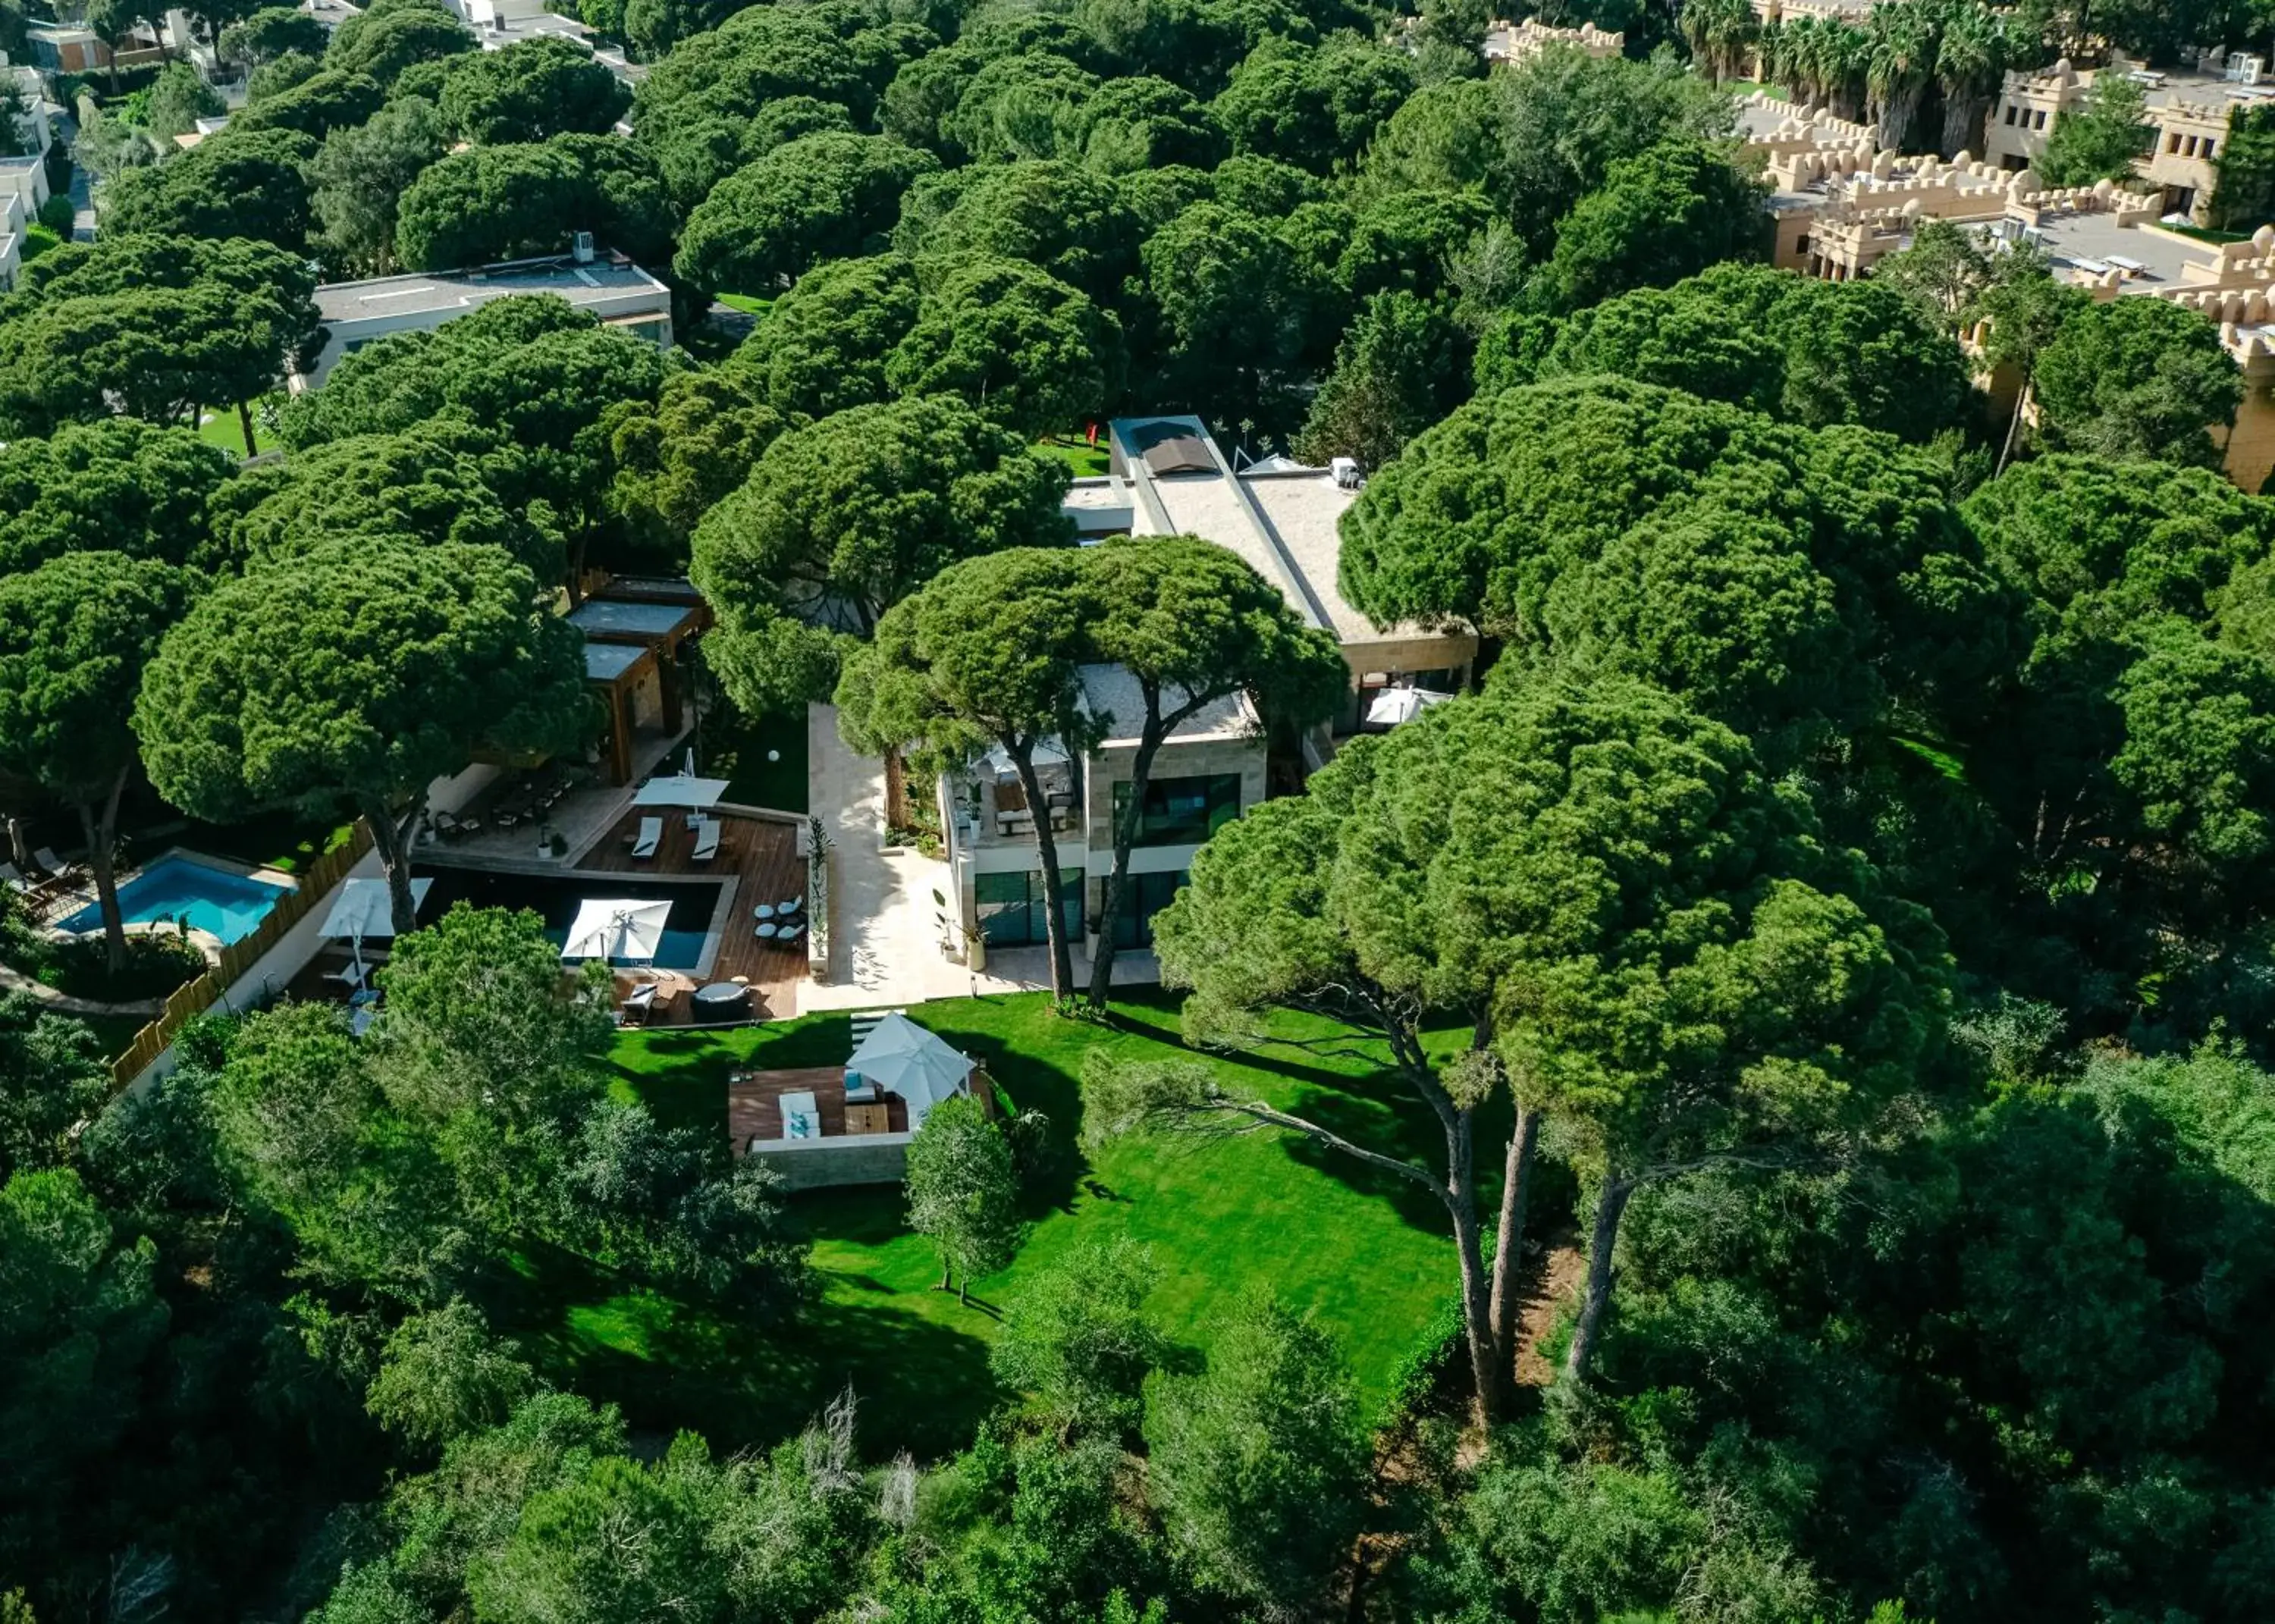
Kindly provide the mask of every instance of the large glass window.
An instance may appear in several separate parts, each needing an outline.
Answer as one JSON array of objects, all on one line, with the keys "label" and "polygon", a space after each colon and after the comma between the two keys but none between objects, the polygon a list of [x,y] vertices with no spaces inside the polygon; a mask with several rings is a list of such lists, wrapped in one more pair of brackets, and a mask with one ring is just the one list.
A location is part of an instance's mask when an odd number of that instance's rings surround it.
[{"label": "large glass window", "polygon": [[[1143,847],[1201,843],[1217,829],[1239,816],[1241,780],[1237,774],[1153,779],[1147,784],[1135,844]],[[1130,786],[1125,781],[1114,786],[1115,815],[1117,829],[1127,812]]]},{"label": "large glass window", "polygon": [[[981,935],[991,947],[1035,946],[1048,941],[1042,874],[1039,872],[981,872],[974,876],[976,913]],[[1062,917],[1069,941],[1078,939],[1083,931],[1083,870],[1061,868],[1060,895]]]},{"label": "large glass window", "polygon": [[1130,874],[1126,880],[1126,895],[1115,932],[1116,948],[1131,949],[1150,948],[1153,942],[1153,923],[1155,914],[1168,905],[1188,879],[1184,871]]}]

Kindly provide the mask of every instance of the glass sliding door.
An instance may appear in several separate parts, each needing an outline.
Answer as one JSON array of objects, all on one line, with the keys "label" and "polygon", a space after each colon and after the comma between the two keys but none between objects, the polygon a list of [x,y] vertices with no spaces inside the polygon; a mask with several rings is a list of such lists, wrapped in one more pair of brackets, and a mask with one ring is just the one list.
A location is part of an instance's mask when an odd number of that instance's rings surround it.
[{"label": "glass sliding door", "polygon": [[1153,922],[1154,916],[1170,903],[1187,880],[1184,870],[1128,875],[1124,903],[1115,925],[1115,933],[1116,948],[1135,949],[1150,948],[1153,942]]},{"label": "glass sliding door", "polygon": [[[1040,872],[981,872],[974,876],[975,903],[980,934],[992,948],[1039,945],[1047,942],[1047,902]],[[1084,916],[1083,870],[1061,869],[1060,903],[1069,942],[1077,941],[1082,934]]]}]

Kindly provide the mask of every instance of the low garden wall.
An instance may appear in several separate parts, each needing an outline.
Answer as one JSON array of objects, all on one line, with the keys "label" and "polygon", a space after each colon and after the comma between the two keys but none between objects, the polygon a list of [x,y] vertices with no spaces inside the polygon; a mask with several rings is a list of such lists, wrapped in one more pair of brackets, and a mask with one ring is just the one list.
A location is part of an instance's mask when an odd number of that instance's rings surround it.
[{"label": "low garden wall", "polygon": [[746,1154],[767,1164],[781,1175],[787,1189],[792,1191],[857,1185],[900,1183],[905,1176],[907,1147],[912,1136],[901,1133],[793,1141],[754,1142]]}]

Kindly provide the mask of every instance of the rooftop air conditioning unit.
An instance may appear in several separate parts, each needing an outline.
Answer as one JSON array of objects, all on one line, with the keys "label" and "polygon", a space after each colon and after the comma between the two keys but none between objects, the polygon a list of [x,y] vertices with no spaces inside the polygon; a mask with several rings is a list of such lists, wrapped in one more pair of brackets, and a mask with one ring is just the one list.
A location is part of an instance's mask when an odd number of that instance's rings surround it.
[{"label": "rooftop air conditioning unit", "polygon": [[595,256],[594,239],[592,231],[580,230],[574,233],[572,239],[572,260],[576,264],[586,265],[593,262]]}]

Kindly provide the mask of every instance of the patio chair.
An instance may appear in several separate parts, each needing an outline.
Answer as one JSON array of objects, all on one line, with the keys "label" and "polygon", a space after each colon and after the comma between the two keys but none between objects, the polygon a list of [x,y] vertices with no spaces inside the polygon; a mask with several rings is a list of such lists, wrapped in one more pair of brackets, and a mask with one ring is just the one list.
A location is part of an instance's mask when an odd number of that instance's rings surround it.
[{"label": "patio chair", "polygon": [[638,838],[630,854],[636,859],[653,858],[656,854],[662,835],[662,819],[658,816],[646,816],[640,819]]},{"label": "patio chair", "polygon": [[620,1024],[646,1026],[654,1010],[659,992],[659,984],[651,982],[636,988],[624,1001],[618,1012]]},{"label": "patio chair", "polygon": [[777,945],[793,945],[801,938],[805,931],[804,924],[792,924],[778,927],[775,940]]},{"label": "patio chair", "polygon": [[451,812],[445,811],[435,812],[432,820],[433,827],[437,836],[445,841],[454,841],[461,837],[465,830],[459,820]]},{"label": "patio chair", "polygon": [[794,896],[774,906],[776,918],[787,918],[799,912],[803,903],[803,897]]},{"label": "patio chair", "polygon": [[715,820],[705,820],[699,830],[692,854],[692,861],[707,862],[714,858],[718,852],[722,829],[722,824]]}]

